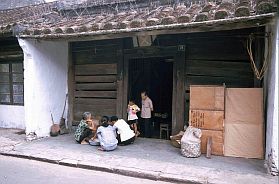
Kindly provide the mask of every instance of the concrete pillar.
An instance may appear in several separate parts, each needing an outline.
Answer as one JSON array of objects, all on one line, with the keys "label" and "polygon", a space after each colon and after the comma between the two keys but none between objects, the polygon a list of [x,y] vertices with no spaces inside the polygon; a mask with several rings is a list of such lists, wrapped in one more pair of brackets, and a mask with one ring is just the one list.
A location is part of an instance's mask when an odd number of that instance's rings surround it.
[{"label": "concrete pillar", "polygon": [[278,175],[278,104],[278,77],[279,43],[279,18],[277,17],[274,23],[266,27],[268,32],[272,32],[271,36],[271,41],[272,47],[269,52],[271,57],[270,57],[268,70],[265,77],[266,104],[266,156],[265,154],[266,161],[266,165],[268,169],[272,175]]}]

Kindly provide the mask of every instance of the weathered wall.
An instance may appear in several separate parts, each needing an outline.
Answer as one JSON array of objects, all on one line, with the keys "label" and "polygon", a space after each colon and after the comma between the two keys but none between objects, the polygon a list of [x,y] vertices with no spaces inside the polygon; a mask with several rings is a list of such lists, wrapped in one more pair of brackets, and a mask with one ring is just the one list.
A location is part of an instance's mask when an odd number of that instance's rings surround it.
[{"label": "weathered wall", "polygon": [[279,18],[277,18],[276,23],[267,28],[267,31],[272,31],[272,39],[271,59],[265,81],[266,85],[265,84],[267,94],[266,105],[267,109],[266,122],[266,158],[268,166],[270,171],[274,171],[278,173],[278,104],[278,76],[279,44]]},{"label": "weathered wall", "polygon": [[[0,105],[0,127],[5,128],[19,128],[24,129],[25,127],[24,110],[24,106],[18,105]],[[13,61],[23,61],[23,57],[21,48],[19,46],[17,39],[13,37],[1,37],[0,42],[0,53],[1,59],[0,64],[3,60],[4,62]]]},{"label": "weathered wall", "polygon": [[24,110],[24,106],[20,106],[4,105],[0,105],[0,127],[5,128],[17,128],[24,129],[25,127],[25,121]]},{"label": "weathered wall", "polygon": [[[24,102],[26,129],[26,133],[35,132],[38,137],[48,136],[52,122],[51,117],[51,112],[53,116],[54,122],[59,122],[63,109],[64,102],[67,91],[68,56],[68,43],[64,41],[47,41],[27,40],[19,39],[19,42],[24,52]],[[67,113],[63,116],[67,118]]]}]

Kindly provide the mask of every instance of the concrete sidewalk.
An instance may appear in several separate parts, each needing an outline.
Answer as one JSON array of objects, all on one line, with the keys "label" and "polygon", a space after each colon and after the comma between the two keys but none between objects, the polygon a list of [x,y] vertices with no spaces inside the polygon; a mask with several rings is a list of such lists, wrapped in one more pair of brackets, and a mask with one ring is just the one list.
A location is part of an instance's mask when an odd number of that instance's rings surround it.
[{"label": "concrete sidewalk", "polygon": [[263,160],[223,157],[214,156],[210,159],[205,158],[203,154],[200,158],[193,159],[182,157],[179,149],[172,147],[168,141],[162,140],[138,138],[133,145],[121,147],[120,145],[114,152],[102,152],[97,150],[97,147],[77,144],[71,134],[46,138],[29,142],[24,141],[24,135],[16,135],[14,130],[0,129],[0,154],[8,156],[12,156],[43,161],[58,164],[89,169],[104,171],[119,174],[156,180],[168,181],[178,183],[235,183],[239,184],[244,183],[278,183],[278,177],[271,176],[266,173]]}]

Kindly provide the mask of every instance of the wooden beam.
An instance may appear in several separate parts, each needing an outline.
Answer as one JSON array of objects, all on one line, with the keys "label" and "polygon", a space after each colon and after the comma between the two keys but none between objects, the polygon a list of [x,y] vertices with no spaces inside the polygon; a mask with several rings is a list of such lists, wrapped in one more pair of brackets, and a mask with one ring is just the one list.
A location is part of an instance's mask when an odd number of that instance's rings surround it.
[{"label": "wooden beam", "polygon": [[76,91],[75,93],[75,97],[87,97],[102,98],[116,98],[117,96],[117,92],[115,91]]},{"label": "wooden beam", "polygon": [[75,81],[78,82],[92,82],[92,83],[96,82],[100,83],[111,82],[116,82],[116,75],[105,75],[103,76],[75,76]]},{"label": "wooden beam", "polygon": [[6,51],[0,51],[0,56],[4,56],[15,55],[23,55],[23,51],[21,50],[10,50]]},{"label": "wooden beam", "polygon": [[81,84],[76,84],[76,90],[116,90],[116,83],[83,83]]},{"label": "wooden beam", "polygon": [[23,61],[23,54],[17,54],[13,55],[0,55],[0,59],[22,59]]},{"label": "wooden beam", "polygon": [[112,104],[112,106],[115,106],[116,104],[116,100],[114,99],[105,99],[101,98],[103,99],[95,98],[75,98],[74,100],[74,104],[79,104],[94,105],[92,104],[99,106],[97,105],[108,104]]},{"label": "wooden beam", "polygon": [[117,74],[117,64],[86,64],[84,65],[76,65],[75,68],[75,75],[106,75]]}]

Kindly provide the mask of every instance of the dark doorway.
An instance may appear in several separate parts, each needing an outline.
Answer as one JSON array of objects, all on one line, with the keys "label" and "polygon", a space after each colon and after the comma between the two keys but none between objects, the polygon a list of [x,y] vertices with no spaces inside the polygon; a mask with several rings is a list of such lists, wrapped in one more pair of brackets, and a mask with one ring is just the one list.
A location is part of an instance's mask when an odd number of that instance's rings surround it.
[{"label": "dark doorway", "polygon": [[[154,108],[154,112],[152,114],[152,130],[153,138],[159,138],[160,132],[160,124],[164,123],[169,125],[171,128],[172,116],[172,104],[173,82],[173,59],[169,57],[153,57],[151,58],[145,58],[133,59],[129,61],[129,70],[128,93],[128,99],[134,99],[137,105],[141,108],[141,100],[140,93],[145,90],[147,92],[153,103]],[[163,132],[164,139],[166,137],[166,132]],[[140,129],[144,129],[141,125]],[[140,112],[137,116],[140,117]],[[139,119],[139,126],[141,124]]]}]

